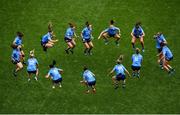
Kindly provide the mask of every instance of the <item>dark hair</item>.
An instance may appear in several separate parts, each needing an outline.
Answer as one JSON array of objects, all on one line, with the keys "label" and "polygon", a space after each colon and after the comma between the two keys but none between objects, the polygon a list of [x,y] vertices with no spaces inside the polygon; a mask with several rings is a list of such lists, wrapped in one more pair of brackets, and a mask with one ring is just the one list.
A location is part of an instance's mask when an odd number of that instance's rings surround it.
[{"label": "dark hair", "polygon": [[56,61],[54,60],[53,59],[52,65],[56,65]]},{"label": "dark hair", "polygon": [[69,25],[72,29],[74,26],[74,24],[73,23],[69,23]]},{"label": "dark hair", "polygon": [[88,69],[86,65],[84,65],[83,70],[86,71]]},{"label": "dark hair", "polygon": [[17,36],[22,37],[25,35],[23,33],[18,31],[17,34]]},{"label": "dark hair", "polygon": [[88,25],[90,25],[88,21],[84,24],[88,27],[90,26]]},{"label": "dark hair", "polygon": [[140,53],[140,49],[138,48],[136,48],[136,54],[139,54]]},{"label": "dark hair", "polygon": [[114,24],[115,23],[114,20],[110,20],[110,24]]},{"label": "dark hair", "polygon": [[14,44],[11,44],[11,48],[16,49],[18,46]]},{"label": "dark hair", "polygon": [[139,20],[138,22],[136,22],[135,26],[137,29],[140,25],[141,27],[141,22]]},{"label": "dark hair", "polygon": [[49,67],[52,68],[55,66],[51,64],[50,63]]}]

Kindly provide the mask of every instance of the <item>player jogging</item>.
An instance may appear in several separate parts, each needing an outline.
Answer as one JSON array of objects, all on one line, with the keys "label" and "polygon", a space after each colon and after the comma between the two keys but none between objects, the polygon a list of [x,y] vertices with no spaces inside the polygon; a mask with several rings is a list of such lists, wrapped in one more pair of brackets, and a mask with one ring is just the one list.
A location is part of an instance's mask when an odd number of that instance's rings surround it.
[{"label": "player jogging", "polygon": [[132,67],[131,65],[133,72],[133,77],[137,76],[139,79],[140,75],[141,63],[142,63],[143,57],[140,53],[140,49],[138,48],[136,48],[136,53],[132,55]]},{"label": "player jogging", "polygon": [[30,51],[30,55],[29,53],[30,56],[28,60],[27,61],[27,66],[28,80],[29,82],[31,79],[31,75],[34,74],[35,74],[34,80],[35,79],[37,81],[38,81],[38,77],[37,79],[39,71],[38,70],[38,62],[34,55],[34,50]]},{"label": "player jogging", "polygon": [[84,54],[86,55],[90,54],[88,55],[92,55],[91,51],[94,46],[92,42],[92,25],[88,24],[90,23],[88,22],[85,23],[86,27],[82,30],[81,36],[85,47]]},{"label": "player jogging", "polygon": [[141,26],[141,22],[137,22],[135,25],[135,26],[132,31],[131,34],[132,38],[132,42],[131,40],[133,49],[135,49],[135,43],[137,39],[140,39],[140,42],[142,46],[142,51],[144,52],[145,51],[144,48],[144,39],[143,41],[145,34]]},{"label": "player jogging", "polygon": [[119,28],[114,26],[114,22],[115,23],[112,19],[110,22],[110,26],[108,28],[101,32],[98,38],[99,40],[102,36],[104,40],[106,45],[108,44],[108,38],[111,37],[115,38],[115,42],[117,46],[119,46],[119,42],[121,34],[120,33],[120,29]]},{"label": "player jogging", "polygon": [[13,72],[13,74],[16,78],[17,75],[17,72],[21,70],[23,67],[23,65],[20,60],[21,60],[21,53],[19,47],[16,45],[12,44],[11,46],[13,49],[12,55],[11,56],[11,60],[14,65],[16,65],[16,67]]},{"label": "player jogging", "polygon": [[83,69],[84,70],[83,73],[83,80],[79,82],[86,84],[85,85],[87,86],[87,90],[86,93],[90,93],[90,88],[91,88],[93,93],[97,92],[96,91],[96,88],[95,87],[96,81],[94,73],[92,73],[85,65]]},{"label": "player jogging", "polygon": [[161,32],[158,32],[155,36],[154,34],[154,38],[156,41],[156,46],[158,54],[161,53],[159,56],[158,57],[158,62],[161,68],[163,69],[163,64],[162,66],[163,60],[159,60],[161,59],[163,55],[161,52],[162,50],[161,43],[162,45],[162,43],[167,45],[167,42],[164,36]]},{"label": "player jogging", "polygon": [[21,60],[23,64],[27,64],[25,62],[25,55],[23,49],[22,51],[23,46],[24,46],[22,41],[24,34],[21,32],[17,32],[17,35],[13,42],[13,44],[17,46],[17,47],[20,51],[21,55]]}]

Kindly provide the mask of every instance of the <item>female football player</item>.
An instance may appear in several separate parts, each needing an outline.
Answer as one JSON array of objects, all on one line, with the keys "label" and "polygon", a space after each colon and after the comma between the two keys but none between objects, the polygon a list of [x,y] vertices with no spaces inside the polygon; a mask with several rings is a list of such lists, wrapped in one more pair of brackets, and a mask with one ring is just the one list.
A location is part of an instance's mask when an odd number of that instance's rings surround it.
[{"label": "female football player", "polygon": [[108,44],[108,38],[111,37],[115,38],[115,42],[117,46],[119,46],[119,42],[121,34],[120,33],[120,29],[119,28],[114,26],[114,23],[116,23],[112,20],[111,19],[109,27],[101,32],[98,38],[99,40],[102,36],[104,40],[106,45]]},{"label": "female football player", "polygon": [[87,54],[91,55],[92,54],[91,51],[94,46],[92,42],[92,25],[88,24],[90,23],[88,22],[85,23],[86,27],[82,30],[81,36],[85,47],[84,54],[87,55]]}]

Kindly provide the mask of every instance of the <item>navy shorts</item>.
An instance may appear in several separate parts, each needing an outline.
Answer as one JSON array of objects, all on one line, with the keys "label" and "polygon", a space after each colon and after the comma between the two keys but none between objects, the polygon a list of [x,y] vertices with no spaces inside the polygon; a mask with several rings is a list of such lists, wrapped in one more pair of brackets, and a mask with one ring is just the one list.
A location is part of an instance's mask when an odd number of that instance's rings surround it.
[{"label": "navy shorts", "polygon": [[116,75],[116,77],[115,77],[117,81],[123,80],[123,82],[126,78],[125,75],[124,75],[120,73],[121,74]]},{"label": "navy shorts", "polygon": [[109,37],[115,37],[116,34],[112,34],[108,33]]},{"label": "navy shorts", "polygon": [[134,35],[136,39],[137,37],[137,39],[139,38],[141,37],[138,37],[142,35],[137,36],[139,35]]},{"label": "navy shorts", "polygon": [[169,61],[173,60],[173,57],[169,58],[166,58],[167,61]]},{"label": "navy shorts", "polygon": [[36,70],[34,71],[27,71],[29,75],[30,74],[36,74],[37,71]]},{"label": "navy shorts", "polygon": [[42,42],[41,40],[41,46],[45,47],[45,45],[49,42]]},{"label": "navy shorts", "polygon": [[91,86],[95,86],[96,82],[97,81],[91,81],[93,82],[88,82],[88,85]]},{"label": "navy shorts", "polygon": [[64,38],[65,42],[71,42],[73,40],[66,37]]},{"label": "navy shorts", "polygon": [[51,81],[55,84],[59,84],[58,83],[62,82],[62,78],[60,78],[56,80]]},{"label": "navy shorts", "polygon": [[141,67],[139,66],[134,66],[132,65],[131,67],[133,71],[137,70],[137,71],[141,69]]},{"label": "navy shorts", "polygon": [[91,42],[91,41],[90,37],[89,39],[82,39],[83,41],[83,43],[87,43]]}]

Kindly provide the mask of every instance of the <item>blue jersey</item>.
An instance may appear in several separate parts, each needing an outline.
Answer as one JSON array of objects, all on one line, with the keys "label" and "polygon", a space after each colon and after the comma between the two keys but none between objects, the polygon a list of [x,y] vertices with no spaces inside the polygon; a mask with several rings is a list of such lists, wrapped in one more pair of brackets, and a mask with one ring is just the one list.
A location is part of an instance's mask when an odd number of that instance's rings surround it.
[{"label": "blue jersey", "polygon": [[48,73],[49,77],[50,75],[53,80],[58,80],[58,79],[62,78],[61,74],[58,72],[62,70],[61,69],[54,67],[55,68],[51,68]]},{"label": "blue jersey", "polygon": [[132,57],[132,65],[137,67],[141,67],[141,65],[143,58],[141,54],[133,54]]},{"label": "blue jersey", "polygon": [[132,32],[135,37],[139,37],[143,35],[144,32],[142,28],[140,27],[138,28],[134,27],[132,31]]},{"label": "blue jersey", "polygon": [[116,74],[116,75],[120,74],[125,75],[125,71],[126,69],[122,64],[118,64],[114,66],[113,70]]},{"label": "blue jersey", "polygon": [[14,41],[14,44],[18,46],[21,45],[22,45],[22,39],[18,36],[17,36]]},{"label": "blue jersey", "polygon": [[164,42],[166,42],[166,40],[164,36],[163,35],[162,33],[161,35],[157,36],[156,41],[156,48],[159,49],[161,48],[161,45],[160,44]]},{"label": "blue jersey", "polygon": [[168,60],[173,57],[173,55],[169,48],[167,46],[163,46],[162,51],[162,52],[166,59],[168,59]]},{"label": "blue jersey", "polygon": [[118,33],[119,30],[120,32],[120,29],[114,26],[112,26],[104,30],[104,32],[108,32],[109,35],[114,35]]},{"label": "blue jersey", "polygon": [[91,34],[92,30],[91,28],[85,27],[82,31],[83,40],[84,39],[90,39],[91,38]]},{"label": "blue jersey", "polygon": [[84,71],[83,75],[83,79],[88,82],[92,82],[96,80],[95,79],[94,74],[89,70],[85,70],[87,71]]},{"label": "blue jersey", "polygon": [[12,60],[19,62],[20,61],[21,53],[19,49],[13,49],[12,56],[11,55]]},{"label": "blue jersey", "polygon": [[51,40],[51,34],[49,32],[43,36],[41,40],[43,43],[46,43]]},{"label": "blue jersey", "polygon": [[36,58],[29,58],[27,62],[27,71],[36,71],[37,69],[38,62]]},{"label": "blue jersey", "polygon": [[73,28],[69,28],[66,30],[65,37],[71,39],[72,39],[74,35],[74,29]]}]

